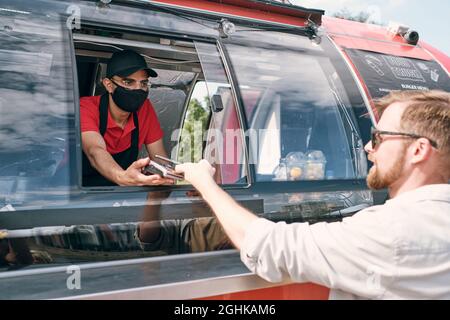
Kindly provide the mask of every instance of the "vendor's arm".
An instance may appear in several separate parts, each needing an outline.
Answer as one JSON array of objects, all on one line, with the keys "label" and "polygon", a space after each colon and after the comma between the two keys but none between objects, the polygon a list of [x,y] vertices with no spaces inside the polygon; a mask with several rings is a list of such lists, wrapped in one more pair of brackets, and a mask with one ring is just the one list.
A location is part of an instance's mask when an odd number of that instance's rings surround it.
[{"label": "vendor's arm", "polygon": [[205,159],[196,164],[190,163],[179,165],[175,168],[179,172],[183,172],[186,180],[192,184],[201,194],[204,199],[215,213],[227,234],[235,246],[240,249],[244,239],[247,228],[252,222],[258,219],[258,217],[246,209],[241,206],[215,183],[213,177],[215,170]]},{"label": "vendor's arm", "polygon": [[153,175],[147,176],[141,173],[142,168],[149,164],[150,160],[149,158],[140,159],[134,162],[124,171],[107,150],[105,142],[102,136],[97,132],[92,131],[82,132],[82,139],[83,151],[87,156],[92,166],[102,175],[109,180],[121,186],[137,186],[154,185],[169,184],[173,182],[168,179],[163,179],[158,175]]}]

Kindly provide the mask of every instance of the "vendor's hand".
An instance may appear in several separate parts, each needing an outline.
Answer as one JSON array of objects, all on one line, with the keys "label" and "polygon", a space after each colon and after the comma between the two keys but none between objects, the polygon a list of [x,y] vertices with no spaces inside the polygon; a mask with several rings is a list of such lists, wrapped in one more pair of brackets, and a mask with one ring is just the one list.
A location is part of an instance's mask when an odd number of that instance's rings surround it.
[{"label": "vendor's hand", "polygon": [[214,177],[215,169],[209,163],[208,161],[204,159],[197,163],[186,163],[178,165],[174,168],[177,173],[183,173],[185,180],[192,184],[196,188],[200,191],[201,187],[206,186],[211,182],[214,182],[213,175]]},{"label": "vendor's hand", "polygon": [[145,186],[168,185],[174,185],[174,180],[172,179],[164,178],[159,175],[146,175],[142,173],[142,169],[150,163],[150,158],[146,158],[140,159],[132,163],[127,169],[121,173],[118,179],[119,181],[118,185],[125,186]]}]

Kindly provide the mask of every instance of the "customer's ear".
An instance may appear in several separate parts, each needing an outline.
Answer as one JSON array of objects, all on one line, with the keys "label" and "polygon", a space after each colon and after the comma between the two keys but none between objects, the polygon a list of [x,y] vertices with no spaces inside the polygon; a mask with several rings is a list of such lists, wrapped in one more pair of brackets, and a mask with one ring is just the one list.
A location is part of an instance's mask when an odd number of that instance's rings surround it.
[{"label": "customer's ear", "polygon": [[432,148],[431,144],[429,140],[425,138],[419,138],[409,147],[413,148],[412,151],[413,157],[412,155],[411,163],[416,164],[425,161],[429,159],[432,153]]}]

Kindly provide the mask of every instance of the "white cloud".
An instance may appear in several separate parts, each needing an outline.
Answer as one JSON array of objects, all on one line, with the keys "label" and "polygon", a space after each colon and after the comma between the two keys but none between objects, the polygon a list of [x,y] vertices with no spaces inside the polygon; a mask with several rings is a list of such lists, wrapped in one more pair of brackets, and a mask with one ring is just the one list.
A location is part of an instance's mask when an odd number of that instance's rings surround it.
[{"label": "white cloud", "polygon": [[291,0],[292,4],[315,9],[322,9],[326,10],[327,14],[331,14],[342,9],[343,8],[347,8],[353,11],[357,12],[365,10],[367,6],[367,2],[363,2],[356,0],[343,0],[339,1],[321,0]]},{"label": "white cloud", "polygon": [[353,13],[358,13],[362,11],[370,13],[372,20],[383,22],[388,22],[392,16],[395,16],[395,11],[399,8],[406,5],[407,1],[405,0],[391,0],[388,2],[381,0],[362,1],[358,0],[342,0],[338,1],[324,0],[291,0],[291,4],[302,6],[307,8],[322,9],[326,11],[326,15],[330,15],[345,8],[346,9]]}]

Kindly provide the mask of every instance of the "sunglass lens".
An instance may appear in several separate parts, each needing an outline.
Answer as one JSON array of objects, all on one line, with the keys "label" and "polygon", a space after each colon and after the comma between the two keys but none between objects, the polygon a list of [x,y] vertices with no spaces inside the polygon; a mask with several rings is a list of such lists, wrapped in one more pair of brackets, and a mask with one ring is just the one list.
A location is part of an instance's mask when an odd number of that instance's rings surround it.
[{"label": "sunglass lens", "polygon": [[377,132],[373,131],[372,130],[371,139],[372,149],[376,149],[377,146],[379,141],[378,139],[378,135]]}]

